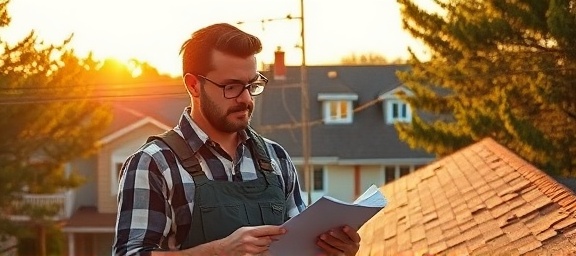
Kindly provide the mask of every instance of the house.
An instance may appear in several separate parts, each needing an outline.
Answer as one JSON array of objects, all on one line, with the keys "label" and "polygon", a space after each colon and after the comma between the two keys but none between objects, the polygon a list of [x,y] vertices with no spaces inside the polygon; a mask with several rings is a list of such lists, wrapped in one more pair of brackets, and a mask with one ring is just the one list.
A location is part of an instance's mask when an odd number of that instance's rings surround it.
[{"label": "house", "polygon": [[[399,140],[393,122],[410,120],[410,107],[397,99],[397,93],[409,93],[396,78],[395,72],[406,66],[334,66],[308,67],[308,77],[310,101],[310,116],[313,123],[311,130],[312,148],[310,162],[314,168],[314,183],[313,199],[326,194],[348,201],[372,184],[378,185],[397,179],[434,160],[432,155],[413,150]],[[71,163],[70,169],[87,176],[87,183],[74,191],[74,212],[63,229],[68,235],[68,255],[97,255],[110,254],[113,240],[117,207],[117,191],[119,171],[124,161],[143,144],[148,136],[161,133],[176,124],[185,106],[189,104],[188,96],[180,86],[180,93],[165,97],[134,99],[113,102],[113,122],[101,141],[101,148],[96,156]],[[303,163],[300,129],[298,125],[300,114],[300,76],[298,67],[288,67],[285,80],[271,79],[264,93],[257,97],[252,123],[253,127],[265,136],[279,142],[287,149],[296,165]],[[265,70],[264,74],[271,78],[272,74]],[[307,187],[301,183],[301,188]]]},{"label": "house", "polygon": [[100,141],[100,149],[98,155],[85,159],[81,159],[70,164],[71,169],[80,173],[87,179],[85,185],[75,190],[73,194],[73,207],[74,211],[63,228],[68,237],[68,255],[111,255],[113,244],[117,207],[118,178],[120,169],[125,160],[142,145],[144,144],[148,136],[160,133],[173,127],[177,122],[183,110],[190,103],[187,93],[182,92],[179,94],[172,94],[168,97],[144,97],[137,99],[118,101],[113,102],[113,120],[105,135]]},{"label": "house", "polygon": [[571,190],[490,138],[486,138],[424,167],[413,173],[382,186],[381,190],[389,202],[387,206],[361,227],[360,232],[362,239],[358,255],[520,255],[576,255],[576,194]]},{"label": "house", "polygon": [[[397,98],[399,94],[411,94],[396,77],[396,71],[408,69],[406,65],[371,66],[311,66],[306,68],[311,149],[309,162],[312,167],[312,202],[324,195],[329,195],[342,200],[351,201],[372,184],[380,185],[408,174],[434,160],[434,156],[419,150],[410,149],[408,145],[400,140],[394,126],[394,122],[411,122],[411,107]],[[256,105],[251,125],[264,136],[278,142],[285,147],[299,170],[300,184],[306,198],[308,186],[305,181],[301,166],[304,161],[303,156],[301,116],[301,68],[288,66],[282,79],[275,79],[273,72],[263,72],[270,80],[264,93],[256,98]]]}]

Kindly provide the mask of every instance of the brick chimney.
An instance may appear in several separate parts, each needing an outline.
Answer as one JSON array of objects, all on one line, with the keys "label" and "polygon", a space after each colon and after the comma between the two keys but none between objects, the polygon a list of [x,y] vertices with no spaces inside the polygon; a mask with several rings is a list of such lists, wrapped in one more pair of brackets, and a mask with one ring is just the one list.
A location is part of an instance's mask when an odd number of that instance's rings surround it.
[{"label": "brick chimney", "polygon": [[281,50],[281,46],[278,46],[277,49],[274,54],[275,58],[274,59],[274,80],[286,80],[286,69],[284,57],[285,56],[285,52]]}]

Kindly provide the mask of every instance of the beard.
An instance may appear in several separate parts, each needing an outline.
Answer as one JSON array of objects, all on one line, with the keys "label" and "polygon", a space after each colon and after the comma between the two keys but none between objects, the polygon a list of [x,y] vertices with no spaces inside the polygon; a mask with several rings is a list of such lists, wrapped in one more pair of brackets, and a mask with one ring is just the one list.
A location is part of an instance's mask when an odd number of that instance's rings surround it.
[{"label": "beard", "polygon": [[[201,110],[207,121],[216,129],[220,131],[225,132],[231,133],[240,131],[246,129],[249,124],[251,117],[253,109],[253,104],[248,104],[242,103],[228,109],[222,109],[220,105],[210,98],[203,87],[202,87],[200,95],[201,106]],[[231,114],[237,112],[245,112],[248,111],[248,117],[245,119],[239,119],[229,120],[228,117]]]}]

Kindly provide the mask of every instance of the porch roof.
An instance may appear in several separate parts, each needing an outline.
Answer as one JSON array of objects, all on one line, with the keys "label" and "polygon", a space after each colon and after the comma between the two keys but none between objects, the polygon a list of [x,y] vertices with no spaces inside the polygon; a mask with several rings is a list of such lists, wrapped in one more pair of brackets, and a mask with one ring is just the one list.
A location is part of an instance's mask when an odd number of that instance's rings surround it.
[{"label": "porch roof", "polygon": [[76,211],[73,214],[63,227],[63,231],[67,233],[114,233],[115,227],[116,217],[116,213],[101,213],[97,211],[96,207],[91,207],[85,206],[81,207]]}]

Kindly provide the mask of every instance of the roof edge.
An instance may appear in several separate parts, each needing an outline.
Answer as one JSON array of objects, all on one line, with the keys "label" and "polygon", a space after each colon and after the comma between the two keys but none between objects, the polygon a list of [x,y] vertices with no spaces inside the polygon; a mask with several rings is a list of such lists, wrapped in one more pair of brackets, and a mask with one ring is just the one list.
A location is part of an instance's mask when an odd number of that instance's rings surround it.
[{"label": "roof edge", "polygon": [[147,116],[134,123],[123,128],[113,133],[106,136],[99,141],[101,144],[105,144],[109,143],[114,140],[127,134],[134,130],[139,128],[149,123],[155,125],[164,130],[168,130],[172,128],[171,127],[151,117]]},{"label": "roof edge", "polygon": [[[555,202],[571,211],[576,211],[576,194],[565,186],[555,180],[549,175],[514,153],[509,149],[495,141],[493,138],[489,137],[481,140],[481,143],[487,146],[504,161],[515,169],[521,175],[535,185],[536,188]],[[562,200],[571,195],[574,199],[572,200]]]}]

